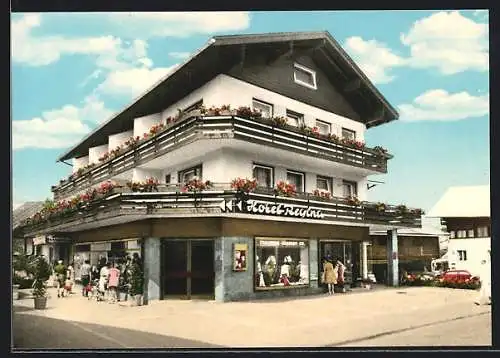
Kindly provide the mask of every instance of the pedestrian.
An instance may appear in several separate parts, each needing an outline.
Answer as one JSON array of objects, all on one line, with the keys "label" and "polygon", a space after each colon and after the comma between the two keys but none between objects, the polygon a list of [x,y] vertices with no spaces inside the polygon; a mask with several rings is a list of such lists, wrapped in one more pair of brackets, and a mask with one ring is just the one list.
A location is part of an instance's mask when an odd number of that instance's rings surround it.
[{"label": "pedestrian", "polygon": [[107,264],[102,267],[100,271],[99,286],[99,296],[103,299],[105,299],[107,295],[108,282],[109,274],[108,264]]},{"label": "pedestrian", "polygon": [[111,303],[115,303],[118,299],[118,287],[120,275],[120,270],[116,267],[116,263],[114,262],[113,262],[110,269],[108,274],[109,276],[108,282],[109,298],[109,302]]},{"label": "pedestrian", "polygon": [[90,262],[88,259],[84,261],[84,263],[81,268],[81,280],[83,288],[82,291],[82,295],[86,297],[88,297],[88,291],[90,282],[91,274],[91,269]]},{"label": "pedestrian", "polygon": [[64,265],[62,260],[59,260],[57,264],[54,268],[54,271],[56,275],[57,283],[57,298],[64,297],[64,289],[66,277],[66,269]]},{"label": "pedestrian", "polygon": [[345,285],[345,275],[344,277],[346,267],[345,266],[342,262],[340,258],[338,258],[336,262],[336,266],[338,274],[337,283],[344,293],[346,292]]},{"label": "pedestrian", "polygon": [[328,288],[328,292],[330,296],[334,294],[334,285],[337,284],[337,274],[336,267],[333,266],[332,262],[332,258],[328,256],[325,260],[323,264],[323,270],[322,279],[323,283],[327,284]]},{"label": "pedestrian", "polygon": [[479,294],[474,302],[477,305],[491,304],[491,253],[488,249],[488,257],[481,261],[480,282],[480,289]]},{"label": "pedestrian", "polygon": [[67,268],[66,280],[67,282],[65,286],[66,286],[66,290],[68,294],[68,295],[73,293],[72,290],[73,287],[75,282],[75,276],[74,263],[72,262],[70,262]]}]

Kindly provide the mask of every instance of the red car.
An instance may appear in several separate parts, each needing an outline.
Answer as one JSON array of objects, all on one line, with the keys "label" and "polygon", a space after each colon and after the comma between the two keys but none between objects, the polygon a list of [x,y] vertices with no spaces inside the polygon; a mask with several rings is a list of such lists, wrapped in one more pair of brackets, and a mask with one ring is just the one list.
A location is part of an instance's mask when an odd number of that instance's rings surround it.
[{"label": "red car", "polygon": [[450,270],[446,272],[440,277],[441,281],[454,282],[459,282],[457,281],[466,282],[471,280],[475,278],[473,278],[471,273],[465,270]]}]

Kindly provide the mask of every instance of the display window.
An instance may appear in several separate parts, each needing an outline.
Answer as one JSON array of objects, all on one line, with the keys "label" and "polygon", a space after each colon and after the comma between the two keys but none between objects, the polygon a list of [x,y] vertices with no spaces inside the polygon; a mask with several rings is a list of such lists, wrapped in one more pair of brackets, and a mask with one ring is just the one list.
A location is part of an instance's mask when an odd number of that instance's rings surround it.
[{"label": "display window", "polygon": [[308,241],[303,239],[275,238],[255,238],[255,290],[281,289],[309,285],[309,250]]}]

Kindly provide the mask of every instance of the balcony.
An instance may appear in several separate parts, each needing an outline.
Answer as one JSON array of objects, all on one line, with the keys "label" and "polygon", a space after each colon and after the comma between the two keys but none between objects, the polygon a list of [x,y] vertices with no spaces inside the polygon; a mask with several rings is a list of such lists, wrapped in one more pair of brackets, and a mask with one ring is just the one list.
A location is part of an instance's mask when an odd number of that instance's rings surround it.
[{"label": "balcony", "polygon": [[356,148],[350,145],[327,139],[285,124],[280,125],[271,119],[254,118],[250,119],[235,115],[221,116],[196,116],[192,115],[170,124],[152,137],[139,140],[119,150],[113,152],[109,158],[98,164],[72,176],[67,180],[62,180],[59,185],[51,187],[56,200],[87,188],[161,156],[178,148],[199,140],[232,139],[260,144],[347,165],[382,173],[387,173],[387,160],[393,156],[370,148]]},{"label": "balcony", "polygon": [[255,216],[272,218],[280,217],[291,218],[299,221],[312,220],[316,222],[347,223],[360,226],[381,225],[396,227],[421,227],[420,210],[409,210],[403,213],[395,206],[385,205],[383,212],[376,210],[377,204],[366,202],[351,204],[344,198],[323,198],[307,193],[298,194],[292,197],[277,196],[272,189],[258,189],[249,193],[244,193],[231,189],[229,184],[213,184],[209,189],[195,192],[186,192],[178,185],[158,185],[155,191],[145,192],[133,192],[129,187],[115,187],[105,194],[94,194],[89,198],[73,200],[71,204],[66,202],[62,209],[48,210],[29,219],[24,225],[24,232],[31,233],[50,231],[54,232],[75,231],[84,227],[91,228],[107,225],[102,223],[114,219],[123,222],[154,218],[210,216],[248,217]]}]

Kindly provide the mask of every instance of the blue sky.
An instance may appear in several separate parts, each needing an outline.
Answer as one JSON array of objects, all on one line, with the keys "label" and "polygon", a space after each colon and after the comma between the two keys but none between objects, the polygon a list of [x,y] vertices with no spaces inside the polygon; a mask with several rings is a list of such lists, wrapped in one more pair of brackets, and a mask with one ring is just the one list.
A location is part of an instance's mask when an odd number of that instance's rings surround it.
[{"label": "blue sky", "polygon": [[54,160],[67,148],[75,144],[87,133],[126,105],[193,52],[206,43],[210,36],[224,34],[327,30],[336,38],[386,97],[400,111],[400,120],[367,130],[365,137],[368,146],[382,145],[396,156],[389,163],[389,174],[370,177],[385,182],[369,190],[369,199],[430,209],[450,185],[489,185],[489,128],[488,15],[486,11],[374,11],[191,13],[83,13],[12,14],[12,39],[13,201],[15,207],[24,201],[41,200],[51,196],[50,187],[70,173],[70,167]]}]

